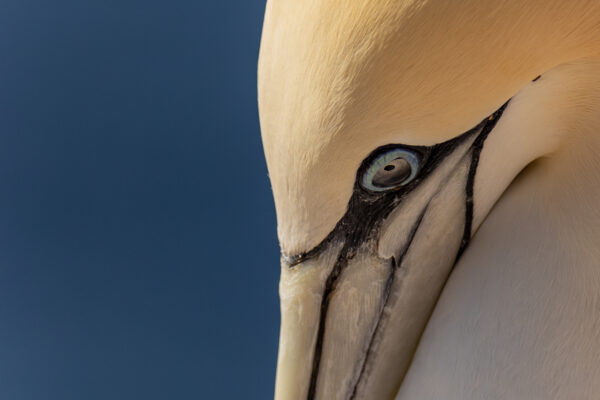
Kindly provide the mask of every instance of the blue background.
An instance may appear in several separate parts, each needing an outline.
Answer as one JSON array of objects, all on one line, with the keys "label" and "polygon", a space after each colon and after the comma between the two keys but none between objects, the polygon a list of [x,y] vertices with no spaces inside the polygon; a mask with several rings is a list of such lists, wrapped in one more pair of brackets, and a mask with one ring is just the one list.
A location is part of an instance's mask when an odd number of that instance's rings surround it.
[{"label": "blue background", "polygon": [[3,0],[0,4],[0,399],[267,399],[273,396],[279,317],[277,290],[279,261],[274,210],[261,146],[256,101],[256,66],[265,1],[244,0],[216,1],[94,0]]}]

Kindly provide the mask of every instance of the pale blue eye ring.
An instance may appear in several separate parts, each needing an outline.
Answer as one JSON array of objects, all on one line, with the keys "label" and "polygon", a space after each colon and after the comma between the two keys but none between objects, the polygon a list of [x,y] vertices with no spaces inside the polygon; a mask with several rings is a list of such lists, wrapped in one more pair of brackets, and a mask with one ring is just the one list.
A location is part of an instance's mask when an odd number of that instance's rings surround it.
[{"label": "pale blue eye ring", "polygon": [[362,187],[370,191],[377,192],[381,192],[393,189],[407,184],[414,179],[418,172],[419,168],[419,158],[414,152],[404,149],[396,148],[383,153],[373,160],[364,174],[360,182]]}]

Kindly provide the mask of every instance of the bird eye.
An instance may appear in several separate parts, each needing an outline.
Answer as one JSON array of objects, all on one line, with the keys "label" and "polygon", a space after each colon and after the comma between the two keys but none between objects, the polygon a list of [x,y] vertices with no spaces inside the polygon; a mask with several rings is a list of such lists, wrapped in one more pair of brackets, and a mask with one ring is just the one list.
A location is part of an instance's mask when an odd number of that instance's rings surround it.
[{"label": "bird eye", "polygon": [[362,178],[361,185],[366,189],[370,191],[379,192],[396,188],[407,184],[414,179],[418,171],[419,165],[419,157],[414,153],[404,149],[395,149],[386,152],[380,155],[372,162]]}]

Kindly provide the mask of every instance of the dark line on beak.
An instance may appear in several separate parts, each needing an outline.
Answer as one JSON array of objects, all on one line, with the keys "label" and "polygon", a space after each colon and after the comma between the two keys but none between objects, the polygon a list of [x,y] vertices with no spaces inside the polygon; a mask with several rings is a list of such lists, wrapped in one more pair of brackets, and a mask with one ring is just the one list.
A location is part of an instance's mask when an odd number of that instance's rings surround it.
[{"label": "dark line on beak", "polygon": [[485,141],[501,117],[506,107],[510,103],[510,99],[505,103],[493,114],[489,118],[478,137],[475,140],[472,146],[472,158],[465,190],[466,191],[465,222],[465,226],[462,239],[461,244],[454,263],[455,265],[469,244],[472,236],[473,211],[474,207],[473,200],[475,178],[480,157]]},{"label": "dark line on beak", "polygon": [[390,274],[388,277],[384,290],[382,298],[383,299],[378,320],[371,336],[367,350],[367,353],[363,361],[360,373],[353,387],[353,390],[349,400],[355,399],[358,385],[363,377],[369,357],[370,357],[374,340],[380,330],[383,329],[382,324],[382,316],[389,299],[392,287],[397,270],[401,267],[404,257],[412,243],[421,224],[430,203],[427,204],[420,214],[418,218],[415,222],[411,230],[407,241],[401,253],[396,261],[395,257],[392,257]]},{"label": "dark line on beak", "polygon": [[344,268],[347,266],[348,260],[348,241],[346,241],[334,266],[326,281],[325,288],[321,303],[319,324],[313,359],[313,364],[307,398],[307,400],[312,400],[315,398],[316,390],[316,386],[319,370],[322,351],[325,324],[330,298],[335,286],[335,284]]}]

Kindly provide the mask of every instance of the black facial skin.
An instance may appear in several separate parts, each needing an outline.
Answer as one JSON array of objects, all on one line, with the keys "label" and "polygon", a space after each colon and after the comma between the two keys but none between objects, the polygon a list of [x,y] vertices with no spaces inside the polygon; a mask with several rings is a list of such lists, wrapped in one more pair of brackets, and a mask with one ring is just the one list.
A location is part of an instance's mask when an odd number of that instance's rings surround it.
[{"label": "black facial skin", "polygon": [[[486,139],[500,118],[508,103],[508,101],[495,112],[472,129],[453,139],[433,146],[410,146],[398,144],[391,144],[379,147],[365,159],[358,170],[353,192],[345,214],[336,225],[333,231],[319,244],[310,251],[296,255],[283,257],[289,268],[295,268],[305,261],[318,255],[332,243],[344,242],[336,262],[326,281],[324,293],[322,299],[316,345],[314,350],[313,365],[307,399],[314,400],[315,396],[324,336],[324,330],[330,298],[340,275],[361,244],[377,238],[383,221],[405,197],[434,171],[442,161],[467,139],[479,132],[470,149],[472,156],[466,187],[465,225],[462,239],[455,263],[469,244],[472,233],[473,205],[473,187],[480,154]],[[372,192],[365,189],[359,184],[361,178],[373,161],[383,153],[395,148],[404,148],[418,155],[420,168],[416,177],[406,185],[384,192]],[[426,205],[410,231],[409,238],[398,259],[392,258],[392,268],[382,297],[383,301],[382,310],[388,297],[395,270],[401,266],[402,258],[407,251],[427,209]],[[359,379],[354,386],[351,398],[355,396],[356,389]]]},{"label": "black facial skin", "polygon": [[[465,140],[481,129],[480,133],[473,144],[474,157],[469,174],[469,181],[466,189],[468,202],[470,197],[471,209],[469,214],[472,214],[472,188],[480,154],[485,140],[498,121],[507,105],[508,101],[496,111],[470,130],[451,140],[432,146],[413,146],[398,144],[390,144],[382,146],[373,151],[362,163],[357,172],[353,194],[348,204],[347,211],[334,228],[323,241],[309,251],[290,256],[284,255],[284,259],[290,268],[316,256],[336,238],[343,238],[346,243],[350,242],[350,248],[356,250],[357,245],[372,237],[381,223],[401,200],[416,187],[457,147]],[[383,153],[396,148],[402,148],[413,152],[418,155],[420,168],[416,177],[408,184],[389,191],[381,192],[372,192],[365,189],[359,184],[361,178],[373,161]],[[470,225],[467,232],[470,234]]]}]

